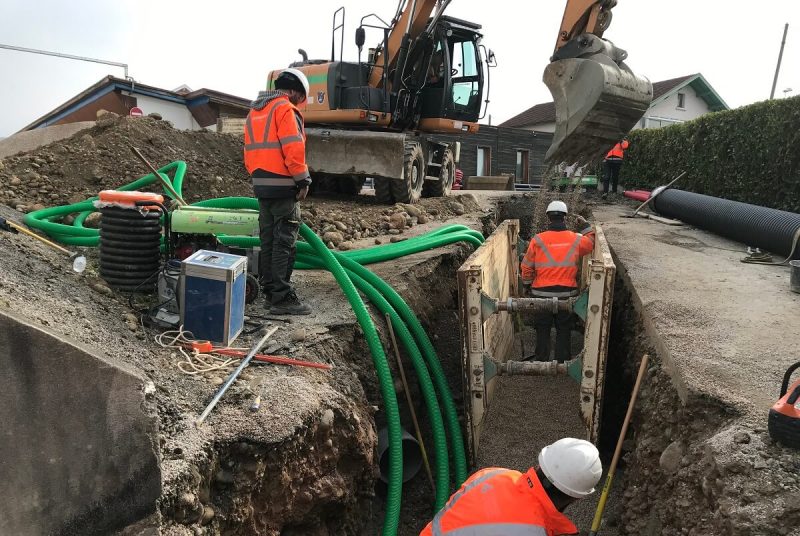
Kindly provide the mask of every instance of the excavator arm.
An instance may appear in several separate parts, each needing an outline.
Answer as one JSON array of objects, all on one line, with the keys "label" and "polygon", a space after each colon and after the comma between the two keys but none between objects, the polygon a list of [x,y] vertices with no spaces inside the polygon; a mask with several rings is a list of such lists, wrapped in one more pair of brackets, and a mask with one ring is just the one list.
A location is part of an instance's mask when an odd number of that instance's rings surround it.
[{"label": "excavator arm", "polygon": [[567,2],[556,45],[555,52],[568,43],[577,35],[589,32],[601,38],[611,21],[611,8],[616,4],[616,0],[599,1],[595,0],[573,0]]},{"label": "excavator arm", "polygon": [[568,0],[566,6],[551,62],[545,69],[543,80],[553,96],[556,112],[556,124],[553,142],[545,158],[552,164],[586,164],[599,158],[630,131],[646,112],[652,100],[652,84],[645,78],[636,76],[624,62],[628,53],[601,37],[611,23],[612,11],[618,0]]},{"label": "excavator arm", "polygon": [[[438,0],[406,0],[405,6],[399,16],[394,21],[387,42],[387,49],[376,56],[375,65],[382,65],[384,61],[383,54],[387,55],[386,62],[390,72],[398,67],[402,68],[411,42],[424,31],[428,24],[429,19],[435,8]],[[381,69],[373,69],[369,81],[370,87],[379,87],[382,77]]]}]

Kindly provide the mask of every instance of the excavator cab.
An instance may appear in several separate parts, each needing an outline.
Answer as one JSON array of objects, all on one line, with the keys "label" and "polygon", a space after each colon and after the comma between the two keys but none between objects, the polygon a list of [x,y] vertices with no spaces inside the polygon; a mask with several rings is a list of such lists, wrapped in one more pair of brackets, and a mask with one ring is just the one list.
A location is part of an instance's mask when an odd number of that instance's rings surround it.
[{"label": "excavator cab", "polygon": [[484,83],[484,66],[480,46],[480,25],[448,17],[441,17],[434,34],[435,44],[430,55],[423,85],[421,91],[421,118],[443,118],[467,122],[476,122],[480,116]]}]

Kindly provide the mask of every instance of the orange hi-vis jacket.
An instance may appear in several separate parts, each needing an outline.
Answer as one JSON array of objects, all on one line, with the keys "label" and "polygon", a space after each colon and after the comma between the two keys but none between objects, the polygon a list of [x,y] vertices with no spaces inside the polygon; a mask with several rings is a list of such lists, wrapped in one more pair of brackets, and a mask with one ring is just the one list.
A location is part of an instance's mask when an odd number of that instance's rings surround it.
[{"label": "orange hi-vis jacket", "polygon": [[534,289],[544,287],[558,286],[576,288],[579,263],[579,258],[593,251],[594,243],[594,233],[590,227],[585,235],[567,230],[556,231],[550,230],[535,235],[531,241],[521,264],[521,274],[524,285],[531,284]]},{"label": "orange hi-vis jacket", "polygon": [[252,177],[255,196],[259,198],[288,198],[296,196],[298,183],[309,179],[309,173],[305,155],[305,137],[302,114],[289,100],[285,94],[276,93],[267,97],[267,101],[263,108],[250,110],[245,124],[244,143],[244,159],[245,167]]},{"label": "orange hi-vis jacket", "polygon": [[531,468],[527,473],[501,468],[487,468],[473,474],[449,500],[419,535],[424,536],[552,536],[577,534],[578,530],[570,520],[556,509],[537,477],[535,470]]},{"label": "orange hi-vis jacket", "polygon": [[626,140],[617,143],[606,155],[606,159],[613,158],[624,159],[624,151],[628,149],[630,143]]}]

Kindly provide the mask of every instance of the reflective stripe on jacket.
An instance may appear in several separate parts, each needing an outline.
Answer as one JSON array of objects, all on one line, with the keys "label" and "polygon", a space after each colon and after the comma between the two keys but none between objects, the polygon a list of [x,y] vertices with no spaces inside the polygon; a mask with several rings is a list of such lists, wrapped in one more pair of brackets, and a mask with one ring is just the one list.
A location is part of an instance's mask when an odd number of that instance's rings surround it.
[{"label": "reflective stripe on jacket", "polygon": [[584,235],[567,230],[559,231],[545,231],[534,236],[521,263],[521,276],[524,284],[532,284],[533,288],[557,286],[576,288],[579,262],[579,258],[593,251],[594,244],[594,232],[588,229],[588,233]]},{"label": "reflective stripe on jacket", "polygon": [[626,139],[622,141],[617,143],[606,155],[606,159],[613,158],[624,159],[624,151],[629,147],[629,143]]},{"label": "reflective stripe on jacket", "polygon": [[289,101],[287,96],[277,92],[268,99],[262,108],[251,108],[245,124],[244,141],[244,162],[247,170],[253,178],[254,195],[259,198],[286,198],[295,196],[297,191],[297,183],[310,178],[305,157],[305,135],[303,127],[303,118],[299,110]]},{"label": "reflective stripe on jacket", "polygon": [[488,468],[474,473],[449,500],[419,535],[424,536],[551,536],[575,534],[579,531],[573,523],[556,509],[537,477],[534,468],[523,474],[518,471],[498,468]]}]

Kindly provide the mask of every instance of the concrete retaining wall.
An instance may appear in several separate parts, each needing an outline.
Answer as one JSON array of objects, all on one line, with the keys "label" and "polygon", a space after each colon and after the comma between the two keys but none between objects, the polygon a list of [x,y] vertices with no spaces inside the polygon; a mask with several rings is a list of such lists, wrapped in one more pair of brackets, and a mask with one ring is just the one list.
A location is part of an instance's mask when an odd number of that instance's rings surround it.
[{"label": "concrete retaining wall", "polygon": [[0,159],[22,152],[27,152],[47,144],[66,138],[70,137],[81,130],[94,126],[95,121],[83,121],[81,122],[71,123],[60,125],[55,125],[17,133],[0,141]]},{"label": "concrete retaining wall", "polygon": [[158,427],[154,401],[148,401],[145,391],[155,391],[145,377],[7,312],[0,311],[0,456],[0,533],[18,536],[51,535],[94,535],[107,534],[155,512],[161,486],[158,453]]}]

